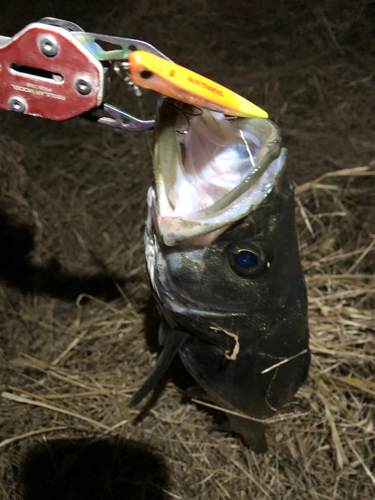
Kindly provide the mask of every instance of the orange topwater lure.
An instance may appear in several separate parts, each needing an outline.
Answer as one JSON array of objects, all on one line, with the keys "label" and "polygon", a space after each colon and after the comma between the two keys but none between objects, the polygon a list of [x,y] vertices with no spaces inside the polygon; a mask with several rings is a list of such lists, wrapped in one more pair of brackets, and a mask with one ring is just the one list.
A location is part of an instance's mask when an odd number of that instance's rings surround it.
[{"label": "orange topwater lure", "polygon": [[141,87],[151,89],[174,99],[191,104],[198,107],[207,109],[229,115],[240,117],[255,117],[268,118],[268,114],[263,110],[246,99],[209,79],[167,60],[145,51],[134,51],[129,54],[130,76],[132,81]]}]

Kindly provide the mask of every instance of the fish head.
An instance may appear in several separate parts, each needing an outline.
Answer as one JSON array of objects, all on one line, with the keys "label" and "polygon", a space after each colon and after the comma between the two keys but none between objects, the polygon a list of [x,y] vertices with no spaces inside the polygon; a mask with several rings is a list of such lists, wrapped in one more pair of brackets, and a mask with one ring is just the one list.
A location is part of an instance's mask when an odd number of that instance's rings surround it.
[{"label": "fish head", "polygon": [[[155,296],[169,328],[182,329],[190,334],[180,349],[180,357],[187,370],[214,400],[225,407],[261,419],[268,418],[293,398],[295,392],[307,377],[309,361],[306,288],[300,263],[294,217],[294,201],[293,184],[286,165],[286,150],[281,147],[279,130],[270,120],[254,118],[229,121],[221,115],[205,112],[193,117],[166,99],[160,109],[156,132],[154,165],[155,171],[155,184],[148,192],[148,215],[145,234],[147,268]],[[187,129],[180,129],[185,119]],[[162,327],[160,341],[164,343]]]}]

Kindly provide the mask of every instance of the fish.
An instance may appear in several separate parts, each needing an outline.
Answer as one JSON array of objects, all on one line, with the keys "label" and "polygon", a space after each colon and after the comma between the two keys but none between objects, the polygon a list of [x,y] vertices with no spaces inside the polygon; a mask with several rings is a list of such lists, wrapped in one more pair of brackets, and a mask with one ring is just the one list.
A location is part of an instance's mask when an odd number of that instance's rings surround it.
[{"label": "fish", "polygon": [[154,166],[154,184],[148,191],[148,212],[145,230],[145,249],[148,274],[153,292],[163,317],[159,330],[159,342],[163,348],[153,372],[131,401],[130,406],[136,406],[153,388],[178,353],[184,366],[211,403],[223,409],[229,419],[225,428],[239,435],[243,442],[256,451],[263,452],[267,449],[263,424],[285,410],[308,375],[310,359],[306,287],[301,266],[294,217],[294,192],[292,179],[287,164],[287,150],[282,146],[280,131],[270,120],[262,118],[233,118],[164,98],[158,110],[155,129]]}]

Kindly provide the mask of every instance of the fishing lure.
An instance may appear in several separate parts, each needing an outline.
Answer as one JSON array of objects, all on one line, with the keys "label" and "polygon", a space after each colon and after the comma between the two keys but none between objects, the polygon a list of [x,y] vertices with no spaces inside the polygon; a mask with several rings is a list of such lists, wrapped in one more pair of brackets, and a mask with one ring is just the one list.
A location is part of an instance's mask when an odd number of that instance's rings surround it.
[{"label": "fishing lure", "polygon": [[213,81],[185,68],[151,53],[143,51],[136,51],[129,54],[130,77],[132,81],[143,88],[148,88],[175,99],[198,107],[237,117],[255,117],[268,118],[268,114],[260,108],[239,95]]}]

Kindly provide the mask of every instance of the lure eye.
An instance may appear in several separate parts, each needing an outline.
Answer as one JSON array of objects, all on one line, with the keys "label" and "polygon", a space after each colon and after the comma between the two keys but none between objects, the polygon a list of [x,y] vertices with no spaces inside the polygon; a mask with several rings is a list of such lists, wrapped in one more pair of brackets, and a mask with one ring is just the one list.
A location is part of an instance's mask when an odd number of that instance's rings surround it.
[{"label": "lure eye", "polygon": [[142,79],[147,79],[151,78],[153,74],[152,72],[147,70],[142,70],[144,71],[141,71],[140,75]]},{"label": "lure eye", "polygon": [[228,258],[230,266],[237,275],[241,277],[254,277],[260,274],[266,266],[267,262],[262,248],[257,243],[248,243],[244,244],[231,246],[228,250]]}]

